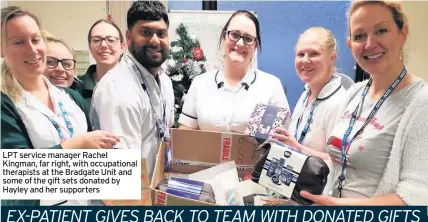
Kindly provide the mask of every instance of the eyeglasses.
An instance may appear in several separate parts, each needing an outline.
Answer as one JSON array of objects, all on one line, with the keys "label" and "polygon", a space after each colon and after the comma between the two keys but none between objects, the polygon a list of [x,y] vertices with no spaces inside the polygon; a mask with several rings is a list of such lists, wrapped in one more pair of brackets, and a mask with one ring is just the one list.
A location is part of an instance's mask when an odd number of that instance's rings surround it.
[{"label": "eyeglasses", "polygon": [[249,45],[253,45],[256,41],[258,39],[250,35],[241,35],[239,31],[233,30],[231,31],[226,31],[226,33],[228,37],[231,41],[238,42],[242,37],[244,44]]},{"label": "eyeglasses", "polygon": [[57,66],[59,62],[61,63],[63,68],[66,70],[70,71],[74,69],[75,68],[76,60],[72,59],[64,59],[60,60],[54,57],[47,56],[47,62],[46,64],[48,68],[53,68],[57,67]]},{"label": "eyeglasses", "polygon": [[101,37],[99,36],[92,36],[90,39],[90,43],[96,46],[97,46],[101,45],[104,40],[106,41],[107,45],[112,46],[116,44],[118,42],[119,38],[112,36]]}]

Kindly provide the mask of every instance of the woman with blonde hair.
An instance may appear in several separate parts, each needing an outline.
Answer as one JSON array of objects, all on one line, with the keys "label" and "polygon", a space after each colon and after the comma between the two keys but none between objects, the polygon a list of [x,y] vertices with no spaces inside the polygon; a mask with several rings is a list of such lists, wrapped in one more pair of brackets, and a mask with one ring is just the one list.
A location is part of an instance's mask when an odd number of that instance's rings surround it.
[{"label": "woman with blonde hair", "polygon": [[335,73],[335,69],[334,65],[337,57],[337,42],[331,31],[321,27],[312,27],[303,32],[298,39],[295,50],[295,68],[297,73],[305,84],[305,89],[297,103],[288,130],[280,128],[276,129],[278,133],[271,135],[275,138],[288,145],[313,155],[318,154],[325,159],[329,159],[325,149],[325,145],[329,136],[332,131],[339,116],[340,107],[346,98],[346,91],[341,82],[341,77]]},{"label": "woman with blonde hair", "polygon": [[[345,101],[347,93],[345,89],[342,85],[342,78],[335,73],[335,63],[337,56],[337,44],[336,39],[330,30],[320,27],[311,27],[302,33],[297,42],[295,50],[295,69],[302,81],[306,83],[305,89],[297,103],[293,113],[291,122],[288,129],[278,128],[271,138],[277,139],[288,146],[293,147],[311,155],[315,155],[321,157],[329,163],[331,162],[325,146],[338,118],[340,117],[340,110],[341,104]],[[326,192],[330,191],[332,178],[330,177],[325,189]]]},{"label": "woman with blonde hair", "polygon": [[[96,148],[112,148],[120,139],[109,133],[101,131],[91,131],[91,126],[87,113],[87,107],[82,97],[76,92],[67,88],[60,88],[53,85],[42,74],[46,68],[46,47],[45,40],[42,34],[39,21],[33,14],[18,7],[12,6],[1,9],[1,54],[4,59],[1,74],[1,149],[67,149]],[[72,200],[2,200],[2,205],[87,205],[88,201]]]},{"label": "woman with blonde hair", "polygon": [[47,54],[46,69],[44,74],[49,80],[53,85],[63,87],[70,88],[74,89],[76,85],[75,81],[79,81],[76,77],[76,57],[74,49],[70,46],[63,40],[55,37],[56,36],[50,35],[46,36],[47,44]]},{"label": "woman with blonde hair", "polygon": [[[415,105],[409,105],[414,97],[420,98],[421,89],[427,85],[423,80],[408,72],[403,61],[403,48],[406,42],[409,30],[406,17],[399,3],[390,1],[355,1],[350,5],[348,16],[349,35],[348,44],[355,59],[362,69],[370,74],[370,79],[357,85],[344,104],[341,117],[335,126],[327,144],[327,151],[333,161],[332,172],[334,180],[330,196],[325,195],[313,195],[303,190],[301,195],[320,205],[428,205],[428,166],[425,161],[428,157],[426,150],[426,139],[417,136],[426,137],[428,129],[415,121],[411,121],[411,114],[421,117],[420,109],[415,113],[412,109]],[[418,124],[419,126],[410,125],[405,127],[404,123]]]}]

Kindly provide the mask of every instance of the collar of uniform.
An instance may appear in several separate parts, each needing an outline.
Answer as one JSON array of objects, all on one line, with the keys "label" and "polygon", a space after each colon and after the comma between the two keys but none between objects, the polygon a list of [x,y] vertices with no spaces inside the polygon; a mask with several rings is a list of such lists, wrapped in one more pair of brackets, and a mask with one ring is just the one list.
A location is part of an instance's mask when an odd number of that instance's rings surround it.
[{"label": "collar of uniform", "polygon": [[[252,68],[250,68],[242,79],[241,78],[240,84],[237,84],[237,86],[241,87],[242,83],[246,83],[249,87],[251,85],[255,77],[255,73],[256,71]],[[226,84],[224,82],[225,78],[224,77],[223,67],[222,69],[220,69],[218,74],[216,78],[217,78],[217,84],[222,83],[226,88]]]},{"label": "collar of uniform", "polygon": [[[335,74],[333,74],[332,79],[324,86],[320,92],[317,97],[317,100],[324,100],[332,96],[341,86],[341,78]],[[305,86],[305,91],[307,91],[309,90],[309,86],[307,83]]]},{"label": "collar of uniform", "polygon": [[[33,95],[29,92],[25,90],[23,90],[23,95],[20,102],[21,105],[29,106],[40,111],[41,112],[46,115],[52,117],[53,113],[52,110],[51,110]],[[60,89],[51,84],[49,80],[44,76],[42,76],[42,78],[47,86],[48,88],[49,94],[53,104],[54,104],[54,108],[55,112],[56,113],[60,112],[55,104],[59,101],[60,95],[63,91]]]}]

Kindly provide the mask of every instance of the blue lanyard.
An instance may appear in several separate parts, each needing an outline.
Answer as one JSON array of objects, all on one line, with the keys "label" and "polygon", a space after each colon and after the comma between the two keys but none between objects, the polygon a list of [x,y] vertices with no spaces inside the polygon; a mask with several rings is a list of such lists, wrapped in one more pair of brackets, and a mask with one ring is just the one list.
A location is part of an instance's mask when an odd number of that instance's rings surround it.
[{"label": "blue lanyard", "polygon": [[[299,139],[297,134],[303,115],[304,111],[303,111],[296,124],[295,135],[295,139],[299,141],[297,142],[301,145],[309,129],[309,127],[312,122],[313,117],[313,113],[315,109],[316,105],[316,98],[312,103],[311,108],[308,119]],[[304,101],[304,105],[308,100],[311,92],[309,91]]]},{"label": "blue lanyard", "polygon": [[[315,109],[317,105],[317,103],[316,103],[318,99],[316,98],[312,103],[311,108],[308,119],[299,139],[298,138],[297,134],[301,121],[303,117],[304,111],[303,111],[296,124],[295,134],[294,138],[297,140],[298,140],[299,145],[300,143],[301,145],[309,129],[309,127],[312,122],[313,118],[313,114]],[[306,106],[304,104],[307,103],[308,100],[311,93],[311,91],[309,90],[303,104],[305,110]],[[331,82],[334,78],[335,77],[331,76],[327,84]],[[339,88],[329,96],[326,98],[328,98],[337,92],[337,90],[341,88],[339,86]]]},{"label": "blue lanyard", "polygon": [[[71,138],[74,134],[74,132],[72,124],[70,120],[66,111],[65,110],[63,105],[61,101],[60,102],[59,100],[58,105],[62,113],[62,116],[65,121],[67,127],[69,131]],[[45,115],[56,129],[61,140],[62,141],[64,141],[66,139],[59,125],[56,121],[49,117],[50,116]]]},{"label": "blue lanyard", "polygon": [[131,60],[130,62],[128,57],[124,57],[126,58],[126,62],[131,66],[134,72],[139,74],[142,78],[143,82],[142,87],[144,91],[145,91],[149,98],[150,104],[153,110],[155,119],[156,121],[156,130],[157,128],[159,138],[166,142],[170,139],[169,136],[168,130],[166,124],[166,103],[167,102],[163,101],[162,109],[163,107],[163,111],[162,120],[159,116],[152,102],[150,93],[149,91],[147,82],[138,68]]},{"label": "blue lanyard", "polygon": [[346,167],[347,157],[346,158],[347,149],[351,144],[355,140],[359,134],[361,134],[366,126],[370,123],[372,118],[373,118],[384,102],[399,84],[407,73],[405,66],[400,74],[393,83],[386,91],[384,94],[375,105],[370,113],[367,118],[363,125],[351,139],[348,143],[348,138],[350,135],[357,120],[357,115],[358,111],[364,100],[370,88],[372,83],[372,79],[369,80],[366,86],[363,91],[361,100],[352,114],[351,117],[348,128],[345,133],[342,140],[341,147],[341,173],[339,177],[339,183],[338,187],[339,193],[339,197],[341,197],[342,186],[345,179],[344,171]]}]

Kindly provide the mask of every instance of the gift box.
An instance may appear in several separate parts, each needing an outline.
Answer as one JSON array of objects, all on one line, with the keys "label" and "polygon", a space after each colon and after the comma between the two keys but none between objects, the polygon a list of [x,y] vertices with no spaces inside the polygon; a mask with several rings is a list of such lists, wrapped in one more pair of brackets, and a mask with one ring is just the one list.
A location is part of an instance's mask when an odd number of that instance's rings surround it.
[{"label": "gift box", "polygon": [[273,133],[277,127],[288,129],[288,127],[291,121],[291,114],[288,109],[275,106],[274,105],[258,104],[255,108],[252,114],[251,114],[249,122],[244,132],[244,134],[250,137],[254,143],[262,144],[269,137],[270,133]]}]

